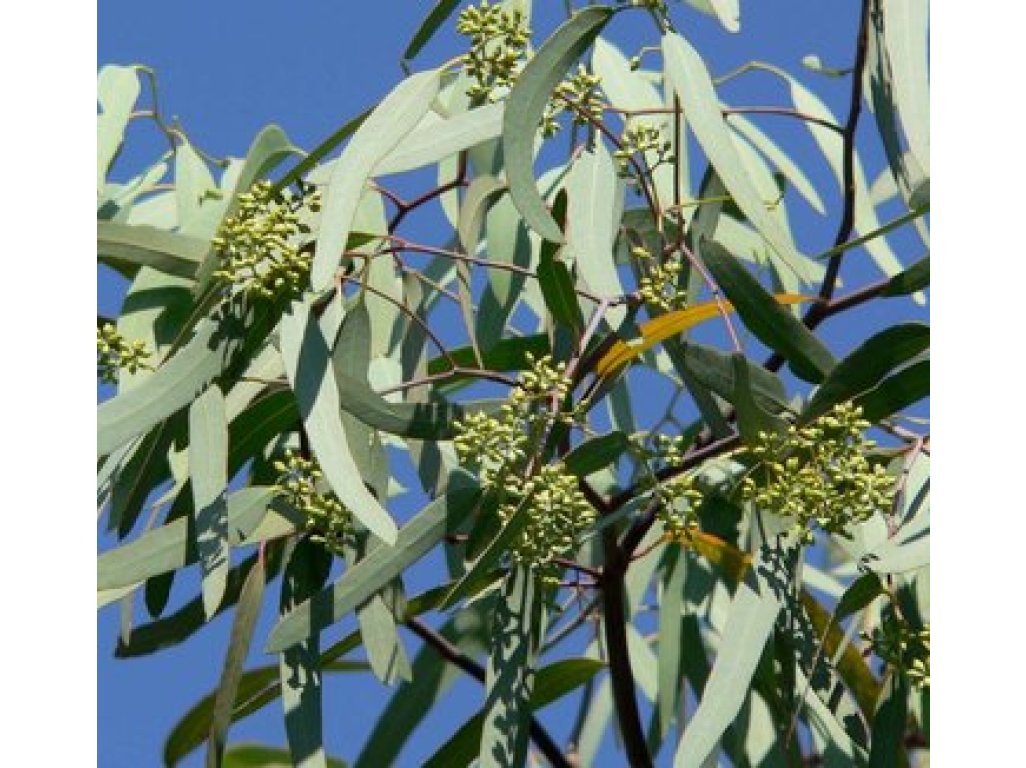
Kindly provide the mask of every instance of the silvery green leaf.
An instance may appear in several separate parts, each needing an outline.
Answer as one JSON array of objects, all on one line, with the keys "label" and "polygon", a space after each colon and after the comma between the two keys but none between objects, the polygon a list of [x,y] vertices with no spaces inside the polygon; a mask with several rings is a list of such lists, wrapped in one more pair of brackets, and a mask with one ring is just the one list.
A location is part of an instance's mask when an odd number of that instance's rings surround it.
[{"label": "silvery green leaf", "polygon": [[216,612],[223,597],[227,572],[230,565],[226,492],[227,482],[228,432],[223,393],[215,384],[210,387],[192,403],[189,409],[189,461],[193,498],[196,545],[202,570],[202,589],[204,608],[208,619]]},{"label": "silvery green leaf", "polygon": [[378,176],[400,173],[437,163],[455,154],[501,135],[504,105],[501,101],[459,113],[447,118],[432,118],[433,113],[428,113],[421,124],[402,140],[400,144],[375,167],[373,175]]},{"label": "silvery green leaf", "polygon": [[99,71],[97,83],[97,98],[101,111],[97,118],[97,190],[102,190],[108,172],[122,144],[124,133],[141,90],[138,74],[136,68],[113,65],[107,65]]},{"label": "silvery green leaf", "polygon": [[736,33],[740,31],[740,17],[739,0],[685,0],[688,4],[704,13],[715,17],[728,32]]}]

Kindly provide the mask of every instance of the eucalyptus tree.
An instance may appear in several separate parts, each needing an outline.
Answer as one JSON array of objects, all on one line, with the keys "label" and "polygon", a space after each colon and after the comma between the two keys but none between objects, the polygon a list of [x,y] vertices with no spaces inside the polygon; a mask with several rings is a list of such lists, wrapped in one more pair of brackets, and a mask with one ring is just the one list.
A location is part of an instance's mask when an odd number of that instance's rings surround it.
[{"label": "eucalyptus tree", "polygon": [[[480,682],[479,706],[454,733],[438,734],[430,766],[601,765],[907,765],[925,758],[929,743],[929,436],[922,412],[929,389],[929,329],[920,319],[928,282],[929,140],[926,0],[863,0],[848,67],[833,69],[810,57],[800,76],[759,60],[716,78],[687,32],[696,11],[713,15],[729,31],[739,24],[737,0],[566,4],[566,19],[546,39],[532,33],[530,0],[472,4],[438,0],[405,50],[407,75],[378,103],[305,152],[274,125],[260,131],[242,158],[213,159],[157,109],[155,75],[143,67],[104,66],[98,78],[98,261],[128,283],[118,316],[97,318],[98,375],[115,389],[98,407],[98,503],[102,524],[119,542],[98,556],[99,605],[123,605],[116,657],[142,657],[187,642],[218,614],[234,613],[219,686],[182,716],[163,748],[168,766],[204,747],[208,765],[340,765],[323,747],[322,690],[366,673],[395,691],[382,713],[366,713],[369,738],[344,755],[355,766],[401,765],[409,737],[459,675]],[[167,138],[168,152],[123,184],[108,178],[131,121],[148,121]],[[283,709],[288,748],[229,744],[230,725],[272,704]],[[825,190],[767,126],[778,120],[800,125],[837,181]],[[781,84],[789,97],[774,106],[727,103],[726,85],[760,72]],[[790,225],[798,205],[836,221],[834,238],[805,253]],[[651,20],[649,44],[635,51],[617,42],[617,25],[631,15]],[[424,61],[425,44],[446,27],[464,42],[446,63]],[[813,88],[826,77],[845,79],[848,110],[834,115]],[[199,575],[196,597],[169,608],[171,584],[187,569]],[[842,355],[821,332],[825,322],[848,323],[858,342]],[[853,259],[875,264],[876,278],[840,283],[842,264]],[[566,696],[577,700],[573,721],[553,722],[545,706]],[[266,636],[256,630],[266,591],[281,615]],[[885,304],[887,327],[863,332],[860,311]],[[398,195],[394,180],[406,175],[425,184],[415,197]],[[410,223],[427,211],[441,223],[431,238]],[[870,185],[865,154],[887,159]],[[599,751],[611,731],[619,757]],[[337,625],[352,614],[354,630],[337,637]]]}]

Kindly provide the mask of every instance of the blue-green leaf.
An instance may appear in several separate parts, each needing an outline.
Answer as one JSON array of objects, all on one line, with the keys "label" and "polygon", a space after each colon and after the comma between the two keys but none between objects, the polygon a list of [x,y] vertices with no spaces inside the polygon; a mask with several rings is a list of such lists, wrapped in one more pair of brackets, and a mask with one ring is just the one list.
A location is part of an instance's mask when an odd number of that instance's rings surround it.
[{"label": "blue-green leaf", "polygon": [[612,16],[612,8],[588,7],[576,13],[556,30],[529,61],[518,78],[507,100],[503,124],[503,150],[512,199],[528,225],[546,240],[562,244],[564,238],[559,227],[548,210],[535,182],[533,167],[535,137],[545,108],[553,91],[570,67],[585,51]]},{"label": "blue-green leaf", "polygon": [[322,290],[331,286],[335,271],[340,261],[365,186],[377,166],[416,125],[427,112],[438,91],[440,72],[433,70],[416,74],[406,79],[381,102],[359,128],[334,166],[325,196],[320,228],[311,273],[311,283],[314,290]]},{"label": "blue-green leaf", "polygon": [[227,482],[228,434],[223,395],[217,385],[209,387],[189,408],[189,463],[194,505],[194,522],[196,533],[196,545],[202,570],[202,592],[205,612],[209,619],[216,611],[224,594],[226,576],[230,565],[226,492]]},{"label": "blue-green leaf", "polygon": [[526,764],[529,729],[530,707],[541,624],[542,602],[534,574],[528,567],[518,566],[510,571],[503,583],[494,616],[491,650],[485,681],[487,698],[483,707],[483,723],[479,753],[481,768],[507,768]]},{"label": "blue-green leaf", "polygon": [[294,301],[290,311],[283,316],[280,328],[280,342],[288,378],[299,404],[301,416],[314,453],[318,459],[326,480],[344,505],[373,533],[388,545],[395,544],[397,530],[394,522],[382,505],[367,489],[358,471],[347,441],[342,420],[338,386],[335,380],[329,348],[315,319],[311,316],[309,304]]},{"label": "blue-green leaf", "polygon": [[133,226],[101,220],[97,222],[97,255],[99,261],[121,270],[135,270],[141,267],[149,267],[169,275],[186,278],[193,278],[209,249],[209,243],[201,239],[145,226]]},{"label": "blue-green leaf", "polygon": [[452,155],[498,137],[501,133],[505,105],[501,101],[459,113],[451,117],[428,121],[414,130],[373,169],[376,176],[401,173],[437,163]]},{"label": "blue-green leaf", "polygon": [[97,189],[102,190],[108,172],[122,144],[124,133],[141,90],[138,74],[136,68],[113,65],[106,65],[99,73],[97,83],[97,97],[101,111],[97,118]]}]

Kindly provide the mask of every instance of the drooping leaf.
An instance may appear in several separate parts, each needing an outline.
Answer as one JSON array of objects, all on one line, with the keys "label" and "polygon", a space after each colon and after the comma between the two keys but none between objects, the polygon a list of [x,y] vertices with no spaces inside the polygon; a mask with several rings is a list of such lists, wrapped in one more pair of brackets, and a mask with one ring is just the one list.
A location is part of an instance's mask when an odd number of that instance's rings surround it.
[{"label": "drooping leaf", "polygon": [[668,33],[663,35],[662,46],[667,76],[688,118],[688,123],[709,160],[740,210],[766,240],[780,258],[797,270],[798,254],[777,221],[767,212],[764,201],[750,180],[732,139],[730,129],[721,112],[720,104],[710,76],[703,61],[695,49],[680,34]]},{"label": "drooping leaf", "polygon": [[97,81],[97,98],[101,111],[97,118],[97,190],[103,189],[107,174],[120,149],[126,128],[141,90],[138,74],[136,68],[113,65],[107,65],[100,70]]},{"label": "drooping leaf", "polygon": [[494,616],[490,654],[485,684],[487,698],[482,709],[483,720],[479,752],[480,768],[506,768],[526,763],[531,698],[534,685],[534,670],[540,637],[542,604],[535,577],[529,567],[517,566],[510,571],[503,583]]},{"label": "drooping leaf", "polygon": [[740,17],[739,0],[686,0],[691,6],[716,18],[727,32],[736,33],[740,31]]},{"label": "drooping leaf", "polygon": [[780,434],[786,431],[788,422],[763,408],[756,399],[749,375],[751,367],[749,362],[742,353],[733,353],[732,358],[735,389],[732,400],[735,406],[739,431],[744,442],[749,445],[759,445],[763,434]]},{"label": "drooping leaf", "polygon": [[[155,575],[179,569],[196,561],[198,556],[194,545],[188,535],[190,524],[188,519],[181,518],[148,532],[131,542],[105,552],[97,559],[97,589],[105,590],[129,586]],[[274,489],[269,487],[250,487],[234,492],[227,497],[227,528],[232,536],[243,538],[255,527],[274,495]]]},{"label": "drooping leaf", "polygon": [[[279,656],[279,675],[286,732],[288,739],[290,764],[299,768],[321,768],[327,765],[323,744],[322,724],[322,674],[318,634],[314,633],[305,641],[284,650]],[[330,568],[331,559],[324,549],[304,538],[293,547],[283,573],[279,609],[282,616],[310,597],[322,586]]]},{"label": "drooping leaf", "polygon": [[808,330],[803,323],[782,308],[747,269],[727,250],[714,241],[708,241],[703,248],[703,257],[709,270],[750,331],[765,344],[789,361],[796,375],[813,382],[819,383],[834,366],[834,358],[821,341]]},{"label": "drooping leaf", "polygon": [[294,302],[290,311],[283,316],[280,328],[281,348],[289,381],[296,396],[305,428],[326,480],[344,505],[372,532],[390,546],[396,542],[397,529],[391,517],[379,501],[367,489],[355,463],[347,441],[342,420],[339,393],[327,344],[315,319],[311,316],[309,305],[302,302]]},{"label": "drooping leaf", "polygon": [[[607,352],[603,354],[595,364],[595,374],[603,378],[614,374],[631,361],[664,340],[685,332],[702,322],[733,311],[733,305],[728,302],[709,301],[683,309],[665,313],[640,325],[640,337],[627,341],[616,341]],[[809,297],[789,294],[778,294],[769,298],[771,304],[775,302],[787,305],[809,301]]]},{"label": "drooping leaf", "polygon": [[568,472],[577,476],[583,478],[614,463],[629,447],[630,441],[627,435],[621,431],[617,430],[606,434],[586,440],[565,455],[562,460]]},{"label": "drooping leaf", "polygon": [[870,390],[880,383],[886,375],[929,348],[930,332],[928,325],[917,323],[903,323],[886,329],[871,337],[846,357],[832,370],[809,402],[802,416],[806,420],[811,420],[824,413],[837,404],[855,397]]},{"label": "drooping leaf", "polygon": [[905,763],[905,753],[904,740],[908,717],[908,683],[904,676],[899,673],[892,673],[888,680],[873,720],[871,745],[869,757],[869,768],[887,768]]},{"label": "drooping leaf", "polygon": [[365,185],[377,166],[416,125],[427,112],[438,91],[440,72],[434,70],[415,74],[405,80],[383,99],[359,128],[335,165],[325,194],[321,221],[311,273],[311,285],[316,292],[330,287],[348,237]]},{"label": "drooping leaf", "polygon": [[206,615],[209,619],[216,611],[224,594],[226,577],[230,562],[228,534],[228,513],[226,500],[228,448],[228,435],[223,394],[216,385],[209,388],[191,404],[189,411],[189,464],[193,495],[196,542],[202,573],[202,591]]},{"label": "drooping leaf", "polygon": [[881,295],[890,297],[910,294],[928,287],[930,279],[930,267],[929,256],[926,256],[898,274],[894,275]]},{"label": "drooping leaf", "polygon": [[99,261],[119,269],[132,271],[144,266],[178,277],[193,278],[210,247],[209,242],[188,235],[170,232],[146,226],[132,226],[120,223],[100,220],[97,224],[97,253]]},{"label": "drooping leaf", "polygon": [[400,144],[373,169],[375,176],[396,174],[438,163],[452,155],[498,137],[501,133],[504,110],[504,103],[499,102],[479,107],[418,127],[403,139]]},{"label": "drooping leaf", "polygon": [[393,546],[379,546],[371,549],[365,558],[344,573],[339,580],[283,617],[271,632],[266,648],[268,652],[279,651],[338,621],[425,554],[449,531],[456,529],[473,507],[478,497],[476,483],[468,473],[459,472],[449,484],[447,493],[429,504],[401,528]]},{"label": "drooping leaf", "polygon": [[702,764],[714,750],[722,734],[733,721],[745,700],[764,646],[780,610],[782,596],[781,572],[776,563],[779,554],[767,545],[761,549],[754,567],[748,571],[735,592],[715,662],[695,713],[686,726],[674,758],[674,768],[688,768]]},{"label": "drooping leaf", "polygon": [[683,667],[681,657],[691,650],[682,647],[683,620],[682,611],[684,604],[683,596],[687,566],[687,559],[685,553],[674,548],[666,548],[660,586],[661,590],[659,602],[659,629],[657,658],[658,686],[655,719],[659,743],[663,740],[677,720],[683,685]]},{"label": "drooping leaf", "polygon": [[930,129],[928,59],[928,25],[929,3],[924,0],[909,0],[900,3],[888,2],[882,4],[884,35],[890,64],[894,95],[900,118],[910,149],[919,165],[928,177],[930,162]]},{"label": "drooping leaf", "polygon": [[855,398],[855,405],[862,408],[864,418],[875,423],[904,409],[929,396],[930,392],[930,361],[924,360],[912,364],[883,380],[873,389]]},{"label": "drooping leaf", "polygon": [[577,12],[554,32],[524,67],[506,101],[506,109],[503,120],[503,151],[512,200],[528,225],[546,240],[562,244],[564,239],[559,227],[546,207],[535,183],[533,167],[535,137],[545,108],[553,91],[573,63],[581,56],[612,16],[613,10],[602,7],[589,7]]},{"label": "drooping leaf", "polygon": [[263,561],[259,559],[248,575],[242,589],[229,641],[212,716],[206,761],[207,768],[220,768],[227,734],[243,669],[262,604],[265,576]]}]

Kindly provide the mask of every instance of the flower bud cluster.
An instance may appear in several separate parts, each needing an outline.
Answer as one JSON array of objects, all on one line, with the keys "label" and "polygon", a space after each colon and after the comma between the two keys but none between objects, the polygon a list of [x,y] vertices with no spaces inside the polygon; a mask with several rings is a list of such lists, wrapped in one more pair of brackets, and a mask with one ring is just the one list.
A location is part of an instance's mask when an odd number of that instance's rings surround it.
[{"label": "flower bud cluster", "polygon": [[459,15],[456,27],[458,33],[470,38],[471,48],[463,58],[464,70],[474,82],[466,93],[472,98],[493,102],[500,96],[499,90],[511,88],[524,63],[531,32],[526,20],[520,11],[508,11],[500,6],[492,6],[487,0],[483,0],[479,5],[465,8]]},{"label": "flower bud cluster", "polygon": [[532,460],[554,424],[574,421],[574,414],[560,408],[570,391],[572,384],[564,363],[553,364],[549,355],[536,359],[528,355],[531,369],[523,373],[519,383],[495,416],[480,413],[470,414],[456,424],[454,447],[461,464],[478,474],[483,489],[498,492],[500,501],[497,513],[505,524],[522,508],[526,508],[526,524],[510,544],[510,557],[515,562],[532,566],[545,583],[557,583],[559,569],[552,560],[573,552],[583,531],[593,524],[596,514],[579,489],[577,479],[558,463],[535,467]]},{"label": "flower bud cluster", "polygon": [[903,621],[893,620],[887,621],[872,634],[864,634],[863,638],[872,644],[873,652],[883,661],[904,673],[911,684],[920,689],[928,689],[930,685],[930,629],[928,623],[920,630],[916,630]]},{"label": "flower bud cluster", "polygon": [[581,125],[601,121],[604,105],[600,76],[588,71],[584,66],[579,64],[576,72],[557,86],[542,118],[541,131],[543,137],[549,138],[561,130],[557,119],[559,115],[569,107],[572,112],[574,122]]},{"label": "flower bud cluster", "polygon": [[795,519],[795,528],[811,540],[813,524],[818,524],[824,531],[845,535],[850,525],[868,519],[877,511],[891,509],[895,492],[895,481],[882,466],[870,464],[867,454],[876,444],[863,436],[870,423],[862,418],[862,409],[845,402],[806,427],[790,426],[784,435],[759,433],[760,443],[749,450],[758,463],[742,483],[742,498],[777,514]]},{"label": "flower bud cluster", "polygon": [[[695,487],[695,477],[690,475],[680,475],[665,481],[658,480],[653,473],[651,483],[653,498],[659,501],[655,514],[662,523],[666,533],[675,539],[684,538],[699,528],[699,522],[697,513],[703,499],[703,493]],[[684,437],[659,434],[655,437],[656,445],[655,452],[650,456],[665,468],[673,468],[682,466],[685,456]]]},{"label": "flower bud cluster", "polygon": [[142,369],[152,370],[152,366],[146,362],[153,354],[143,341],[129,342],[118,332],[113,324],[107,323],[97,329],[97,374],[101,381],[117,385],[119,371],[124,369],[133,374]]},{"label": "flower bud cluster", "polygon": [[661,264],[655,263],[650,254],[645,248],[638,247],[631,249],[631,254],[646,266],[646,271],[639,281],[638,295],[648,304],[665,312],[681,309],[686,306],[686,293],[679,290],[678,284],[683,265],[678,259],[670,259]]},{"label": "flower bud cluster", "polygon": [[320,192],[315,190],[307,196],[289,200],[272,194],[272,185],[266,181],[259,181],[249,191],[239,195],[238,208],[233,216],[226,217],[212,242],[221,259],[221,268],[213,274],[229,285],[236,285],[252,298],[271,299],[284,295],[292,295],[303,290],[308,280],[312,257],[308,249],[301,248],[297,237],[310,232],[309,227],[300,222],[300,208],[307,204],[313,212],[320,209]]},{"label": "flower bud cluster", "polygon": [[614,151],[614,157],[618,162],[621,175],[626,175],[629,170],[630,158],[636,154],[644,155],[649,152],[656,152],[656,161],[649,169],[649,173],[660,165],[673,162],[672,145],[670,141],[663,138],[662,130],[655,126],[643,123],[633,126],[627,126],[620,138],[621,147]]},{"label": "flower bud cluster", "polygon": [[299,453],[289,449],[282,460],[275,461],[273,467],[280,473],[276,486],[279,497],[306,516],[306,527],[313,541],[323,543],[329,551],[341,555],[344,543],[353,532],[352,515],[341,503],[333,491],[323,492],[318,488],[318,481],[322,479],[322,473],[316,461],[304,459]]}]

